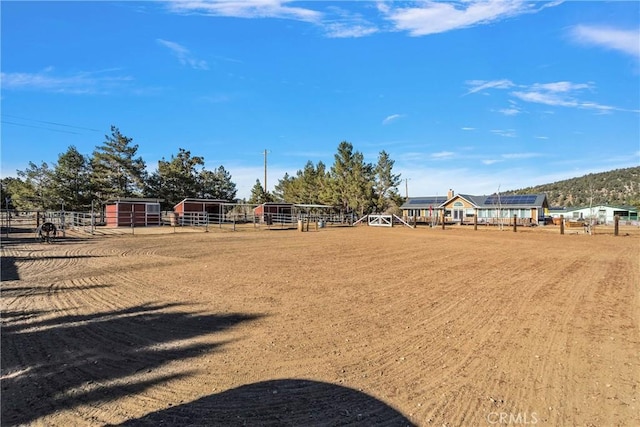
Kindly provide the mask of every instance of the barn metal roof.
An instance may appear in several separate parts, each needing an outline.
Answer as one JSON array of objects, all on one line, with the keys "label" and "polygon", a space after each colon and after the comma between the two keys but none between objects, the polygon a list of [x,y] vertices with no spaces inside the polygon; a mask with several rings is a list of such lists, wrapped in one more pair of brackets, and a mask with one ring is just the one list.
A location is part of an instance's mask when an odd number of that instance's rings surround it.
[{"label": "barn metal roof", "polygon": [[186,202],[190,202],[205,203],[209,202],[212,203],[229,203],[228,201],[221,199],[216,199],[196,198],[186,198],[179,202],[178,204]]},{"label": "barn metal roof", "polygon": [[112,199],[107,201],[108,204],[115,203],[137,203],[135,202],[142,203],[159,203],[164,202],[164,199],[154,198],[126,198],[122,197],[124,198],[120,198]]}]

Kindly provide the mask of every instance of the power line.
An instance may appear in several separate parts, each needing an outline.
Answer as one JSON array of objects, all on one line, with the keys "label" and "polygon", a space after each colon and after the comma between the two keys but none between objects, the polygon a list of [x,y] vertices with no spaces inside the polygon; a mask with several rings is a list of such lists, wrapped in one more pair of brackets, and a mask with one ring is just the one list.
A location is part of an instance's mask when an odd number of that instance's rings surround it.
[{"label": "power line", "polygon": [[56,132],[57,132],[80,135],[80,133],[76,132],[59,129],[47,128],[47,127],[32,125],[24,124],[1,120],[1,123],[14,125],[19,126],[48,130]]},{"label": "power line", "polygon": [[30,121],[34,122],[54,125],[59,126],[68,127],[77,129],[86,130],[97,132],[101,131],[96,129],[90,128],[77,126],[60,123],[40,120],[22,117],[11,115],[6,114],[2,114],[3,116],[12,118],[17,119]]}]

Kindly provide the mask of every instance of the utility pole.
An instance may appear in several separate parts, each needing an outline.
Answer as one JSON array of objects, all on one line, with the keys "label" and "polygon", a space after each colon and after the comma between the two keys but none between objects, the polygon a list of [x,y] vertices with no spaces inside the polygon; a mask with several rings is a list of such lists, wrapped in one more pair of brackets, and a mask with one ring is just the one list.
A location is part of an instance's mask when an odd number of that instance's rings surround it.
[{"label": "utility pole", "polygon": [[408,200],[408,182],[409,178],[405,178],[405,199]]},{"label": "utility pole", "polygon": [[267,158],[268,150],[265,149],[264,152],[264,192],[267,193]]}]

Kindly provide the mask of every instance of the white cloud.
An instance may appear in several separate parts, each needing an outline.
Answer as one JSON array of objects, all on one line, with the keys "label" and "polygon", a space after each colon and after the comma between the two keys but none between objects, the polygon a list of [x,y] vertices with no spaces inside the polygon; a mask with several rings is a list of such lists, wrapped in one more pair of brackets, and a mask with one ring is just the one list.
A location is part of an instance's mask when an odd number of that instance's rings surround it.
[{"label": "white cloud", "polygon": [[640,29],[630,30],[623,30],[609,27],[599,26],[579,25],[572,28],[570,34],[573,39],[579,43],[598,46],[621,52],[634,57],[640,59]]},{"label": "white cloud", "polygon": [[203,70],[208,70],[208,64],[203,60],[199,60],[193,57],[188,49],[178,43],[161,39],[155,39],[158,43],[168,48],[178,59],[181,64],[190,66],[191,68]]},{"label": "white cloud", "polygon": [[352,38],[369,36],[380,31],[378,27],[360,14],[348,9],[346,9],[332,5],[327,8],[327,12],[321,22],[319,23],[323,28],[327,37],[338,38]]},{"label": "white cloud", "polygon": [[559,81],[561,82],[543,83],[536,83],[531,86],[531,90],[538,90],[552,92],[565,92],[579,91],[585,89],[593,89],[594,86],[593,83],[582,83],[578,84],[565,81]]},{"label": "white cloud", "polygon": [[[579,95],[585,90],[593,91],[596,87],[592,82],[584,83],[575,83],[567,81],[563,81],[544,83],[536,83],[529,85],[520,85],[506,79],[489,81],[479,80],[471,80],[464,83],[471,87],[465,96],[471,94],[492,89],[507,89],[518,88],[518,90],[513,90],[508,94],[522,101],[560,107],[588,109],[595,110],[602,114],[618,111],[639,112],[636,110],[630,110],[607,105],[592,101],[587,101],[579,99]],[[495,110],[502,114],[509,115],[514,115],[519,114],[521,110],[514,101],[510,101],[512,107],[503,109]]]},{"label": "white cloud", "polygon": [[544,8],[556,5],[560,2],[525,2],[518,0],[499,0],[477,1],[473,0],[462,2],[442,2],[428,1],[419,3],[414,7],[400,7],[396,8],[383,4],[377,8],[388,20],[392,22],[396,30],[407,31],[413,36],[421,36],[445,32],[458,29],[488,24],[528,13],[536,13]]},{"label": "white cloud", "polygon": [[468,131],[472,131],[476,129],[472,127],[471,127],[462,127],[461,130]]},{"label": "white cloud", "polygon": [[334,38],[351,38],[364,37],[379,32],[378,27],[358,14],[332,5],[323,12],[309,8],[314,3],[310,3],[305,7],[290,6],[291,0],[198,0],[188,1],[171,1],[167,3],[170,11],[177,13],[194,13],[212,16],[219,16],[252,19],[263,19],[268,18],[287,19],[306,22],[319,26],[327,37]]},{"label": "white cloud", "polygon": [[551,92],[544,92],[532,90],[528,91],[515,91],[510,94],[524,101],[543,104],[545,105],[567,107],[573,108],[592,109],[597,110],[601,113],[607,113],[615,110],[619,111],[623,111],[625,110],[614,107],[600,104],[595,102],[585,101],[580,101],[573,97],[561,95]]},{"label": "white cloud", "polygon": [[520,114],[521,112],[518,108],[512,107],[503,109],[496,110],[502,114],[509,116],[512,116]]},{"label": "white cloud", "polygon": [[[484,25],[528,13],[536,13],[544,8],[557,5],[561,1],[549,2],[524,2],[520,0],[500,0],[452,2],[428,1],[419,3],[414,7],[396,7],[394,2],[377,2],[378,11],[386,22],[381,26],[373,23],[362,16],[337,6],[331,2],[296,2],[292,0],[173,0],[165,2],[167,9],[174,13],[232,17],[251,19],[269,18],[288,19],[306,22],[316,25],[323,29],[326,36],[334,38],[362,37],[383,31],[408,31],[410,35],[420,36],[480,25]],[[368,2],[354,2],[364,4]],[[324,7],[322,11],[317,9]]]},{"label": "white cloud", "polygon": [[508,137],[512,138],[517,136],[515,130],[511,129],[504,130],[500,129],[495,129],[490,132],[503,137]]},{"label": "white cloud", "polygon": [[[384,2],[379,2],[377,8],[385,20],[391,23],[391,31],[407,31],[414,36],[420,36],[480,25],[488,24],[527,13],[535,13],[547,7],[556,5],[560,2],[523,2],[519,0],[498,0],[480,1],[474,0],[469,2],[455,3],[448,3],[431,1],[420,3],[418,7],[395,7]],[[241,18],[271,18],[288,19],[312,23],[323,28],[327,37],[364,37],[378,32],[382,29],[358,15],[332,5],[324,11],[312,9],[313,2],[307,3],[304,7],[291,5],[292,0],[177,0],[166,2],[170,12],[187,14],[194,13],[212,16],[221,16]]]},{"label": "white cloud", "polygon": [[433,159],[437,159],[439,160],[451,158],[456,154],[453,152],[447,151],[443,151],[441,152],[433,153],[429,156]]},{"label": "white cloud", "polygon": [[386,117],[382,122],[383,125],[387,125],[400,118],[404,116],[400,114],[394,114]]},{"label": "white cloud", "polygon": [[573,107],[577,107],[577,102],[557,95],[553,93],[548,93],[536,91],[531,91],[517,91],[511,92],[511,96],[512,95],[524,101],[556,106]]},{"label": "white cloud", "polygon": [[131,76],[113,75],[111,74],[118,69],[101,70],[90,72],[78,72],[67,75],[55,75],[53,67],[47,67],[43,71],[34,73],[0,73],[0,79],[3,89],[26,90],[40,90],[48,92],[75,94],[106,94],[111,92],[115,89],[120,89],[128,82],[133,80]]},{"label": "white cloud", "polygon": [[379,32],[378,28],[371,25],[362,25],[360,24],[354,25],[346,23],[328,23],[323,26],[327,36],[333,38],[354,38],[363,37]]},{"label": "white cloud", "polygon": [[242,18],[280,18],[297,20],[309,22],[318,22],[321,18],[323,13],[306,8],[288,6],[289,0],[214,0],[210,1],[200,0],[189,0],[185,1],[172,1],[168,3],[168,7],[172,11],[180,13],[198,13],[213,16],[222,16]]},{"label": "white cloud", "polygon": [[513,87],[514,83],[509,80],[505,79],[488,81],[480,80],[472,80],[465,82],[468,86],[472,86],[465,95],[471,94],[490,89],[507,89]]}]

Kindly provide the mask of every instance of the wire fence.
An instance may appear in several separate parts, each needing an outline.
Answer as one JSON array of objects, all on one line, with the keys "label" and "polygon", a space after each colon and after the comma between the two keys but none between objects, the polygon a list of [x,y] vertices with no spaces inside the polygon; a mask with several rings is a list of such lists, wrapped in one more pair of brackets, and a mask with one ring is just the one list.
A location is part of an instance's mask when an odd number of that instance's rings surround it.
[{"label": "wire fence", "polygon": [[76,233],[91,235],[135,234],[136,229],[158,227],[174,231],[178,229],[203,229],[207,231],[214,228],[230,230],[267,229],[279,229],[296,228],[300,222],[318,227],[353,225],[355,217],[349,214],[321,213],[303,212],[254,214],[252,210],[244,210],[236,208],[222,209],[216,213],[198,212],[177,213],[169,210],[152,215],[143,212],[123,212],[111,213],[103,211],[85,212],[53,211],[32,211],[0,210],[0,234],[6,237],[11,233],[36,233],[43,223],[50,223],[56,226],[58,237],[65,237],[67,233]]}]

